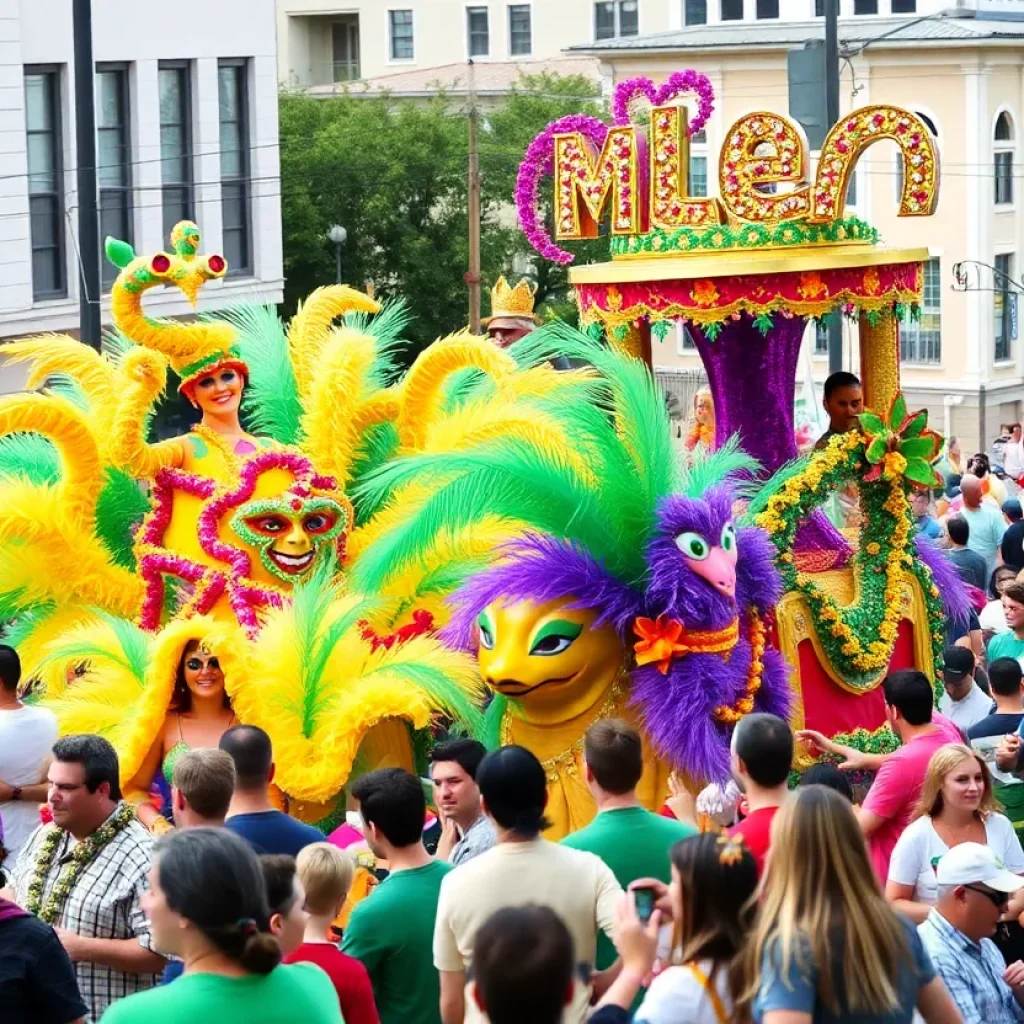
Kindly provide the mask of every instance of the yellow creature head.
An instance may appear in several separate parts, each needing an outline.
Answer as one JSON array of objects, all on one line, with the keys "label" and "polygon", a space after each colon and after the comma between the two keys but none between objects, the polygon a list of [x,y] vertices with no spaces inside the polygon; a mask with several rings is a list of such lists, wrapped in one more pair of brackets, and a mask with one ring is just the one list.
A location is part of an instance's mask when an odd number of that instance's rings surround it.
[{"label": "yellow creature head", "polygon": [[586,711],[606,693],[621,671],[626,653],[613,625],[594,627],[597,611],[571,608],[575,600],[569,596],[538,604],[525,600],[507,605],[497,601],[487,606],[476,619],[479,636],[479,663],[482,679],[492,691],[518,702],[526,719],[539,724],[562,722]]}]

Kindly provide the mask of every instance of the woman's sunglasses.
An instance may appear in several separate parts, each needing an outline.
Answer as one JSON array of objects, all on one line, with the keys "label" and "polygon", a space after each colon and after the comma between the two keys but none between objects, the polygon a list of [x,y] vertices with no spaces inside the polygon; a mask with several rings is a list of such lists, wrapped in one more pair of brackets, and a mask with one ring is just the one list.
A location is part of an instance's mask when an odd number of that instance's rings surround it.
[{"label": "woman's sunglasses", "polygon": [[219,659],[215,656],[205,661],[197,657],[192,657],[187,660],[185,664],[186,668],[194,672],[202,670],[204,666],[214,669],[220,669]]}]

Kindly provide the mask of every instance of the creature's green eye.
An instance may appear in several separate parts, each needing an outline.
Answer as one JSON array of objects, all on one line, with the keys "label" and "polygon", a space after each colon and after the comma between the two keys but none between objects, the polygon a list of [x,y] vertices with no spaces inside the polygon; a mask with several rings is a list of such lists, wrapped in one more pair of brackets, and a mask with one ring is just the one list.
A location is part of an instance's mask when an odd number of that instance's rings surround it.
[{"label": "creature's green eye", "polygon": [[688,558],[694,560],[704,560],[709,556],[711,547],[707,540],[699,533],[687,531],[677,536],[675,542],[680,551]]},{"label": "creature's green eye", "polygon": [[488,650],[493,650],[495,644],[494,635],[495,633],[493,625],[486,613],[482,613],[478,618],[477,623],[481,648]]},{"label": "creature's green eye", "polygon": [[583,625],[565,620],[554,620],[545,624],[539,631],[532,644],[530,655],[545,656],[553,656],[564,652],[579,637],[583,630]]},{"label": "creature's green eye", "polygon": [[732,523],[726,523],[722,530],[720,544],[721,548],[727,552],[732,552],[736,546],[736,536],[735,529]]}]

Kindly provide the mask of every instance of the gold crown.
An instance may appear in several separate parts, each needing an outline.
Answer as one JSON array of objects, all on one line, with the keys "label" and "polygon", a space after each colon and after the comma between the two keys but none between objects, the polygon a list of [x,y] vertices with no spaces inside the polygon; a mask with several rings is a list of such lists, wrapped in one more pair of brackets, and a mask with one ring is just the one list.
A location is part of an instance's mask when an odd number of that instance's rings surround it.
[{"label": "gold crown", "polygon": [[484,321],[485,324],[498,318],[511,317],[525,318],[536,322],[537,318],[534,313],[534,299],[536,288],[526,279],[521,279],[514,288],[510,287],[505,277],[501,275],[491,292],[491,316]]}]

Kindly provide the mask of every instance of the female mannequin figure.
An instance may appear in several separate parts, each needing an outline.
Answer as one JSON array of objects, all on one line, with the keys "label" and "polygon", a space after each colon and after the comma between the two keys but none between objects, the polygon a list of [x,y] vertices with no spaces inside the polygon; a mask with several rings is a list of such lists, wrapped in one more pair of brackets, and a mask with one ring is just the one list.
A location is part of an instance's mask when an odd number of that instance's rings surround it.
[{"label": "female mannequin figure", "polygon": [[217,747],[221,737],[236,721],[225,688],[224,673],[218,658],[198,640],[192,640],[187,645],[178,668],[171,704],[160,730],[139,770],[126,787],[126,798],[135,804],[138,817],[152,830],[158,832],[166,830],[167,818],[150,802],[149,793],[160,772],[168,787],[173,784],[173,767],[178,757],[188,749]]},{"label": "female mannequin figure", "polygon": [[715,436],[715,415],[713,398],[710,391],[706,388],[702,388],[695,393],[693,401],[692,424],[686,442],[686,450],[692,450],[700,443],[709,451],[714,448]]}]

